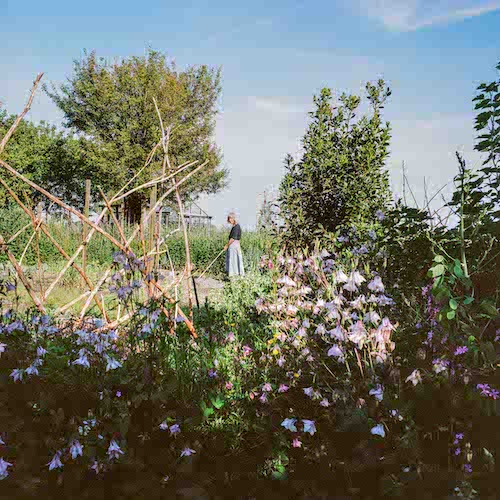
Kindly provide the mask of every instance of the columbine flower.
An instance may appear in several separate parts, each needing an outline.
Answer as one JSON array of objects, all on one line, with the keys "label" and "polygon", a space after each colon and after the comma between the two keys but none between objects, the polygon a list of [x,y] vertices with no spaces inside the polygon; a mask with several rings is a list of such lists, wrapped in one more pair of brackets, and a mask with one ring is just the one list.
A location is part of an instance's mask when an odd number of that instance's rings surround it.
[{"label": "columbine flower", "polygon": [[380,276],[375,276],[373,280],[367,285],[369,290],[373,292],[378,292],[383,293],[385,289],[385,287]]},{"label": "columbine flower", "polygon": [[280,384],[279,388],[278,389],[278,393],[283,393],[288,391],[289,389],[289,387],[288,386],[284,384]]},{"label": "columbine flower", "polygon": [[307,432],[311,434],[313,436],[316,431],[315,422],[311,420],[309,420],[305,419],[307,420],[302,420],[303,426],[303,432]]},{"label": "columbine flower", "polygon": [[245,357],[249,355],[252,351],[252,350],[248,345],[244,345],[243,348],[243,354]]},{"label": "columbine flower", "polygon": [[160,423],[159,428],[162,430],[167,430],[169,426],[168,425],[166,421],[162,421],[164,422]]},{"label": "columbine flower", "polygon": [[471,472],[472,474],[472,468],[471,464],[464,464],[464,470],[465,472],[470,474]]},{"label": "columbine flower", "polygon": [[3,343],[0,343],[0,357],[2,353],[5,352],[5,347],[6,349],[7,345]]},{"label": "columbine flower", "polygon": [[336,357],[339,362],[343,362],[344,360],[344,354],[340,347],[337,345],[333,345],[328,351],[327,355]]},{"label": "columbine flower", "polygon": [[58,468],[63,467],[63,465],[60,459],[61,453],[61,451],[57,451],[52,459],[47,465],[49,466],[49,470],[52,470]]},{"label": "columbine flower", "polygon": [[177,434],[181,432],[180,425],[178,424],[172,424],[174,425],[170,426],[170,433],[173,435]]},{"label": "columbine flower", "polygon": [[405,381],[408,382],[408,381],[412,382],[414,386],[415,386],[422,381],[421,375],[419,370],[417,369],[416,369],[407,377]]},{"label": "columbine flower", "polygon": [[88,360],[87,353],[88,352],[84,349],[80,349],[79,354],[79,358],[72,363],[75,365],[79,365],[84,366],[88,368],[90,368],[90,364]]},{"label": "columbine flower", "polygon": [[37,349],[37,356],[40,357],[44,357],[47,352],[42,346],[38,346]]},{"label": "columbine flower", "polygon": [[72,457],[72,459],[76,459],[77,456],[83,456],[83,452],[82,448],[83,448],[79,441],[73,441],[73,442],[70,448],[70,452]]},{"label": "columbine flower", "polygon": [[122,366],[122,364],[117,360],[108,356],[107,357],[107,362],[106,371],[113,370]]},{"label": "columbine flower", "polygon": [[215,371],[216,370],[210,369],[208,373],[208,376],[211,378],[216,378],[217,376],[217,372]]},{"label": "columbine flower", "polygon": [[282,367],[284,365],[285,361],[284,357],[279,357],[281,358],[277,359],[277,363],[279,367]]},{"label": "columbine flower", "polygon": [[302,443],[298,438],[294,438],[292,442],[292,446],[295,448],[299,448],[302,447]]},{"label": "columbine flower", "polygon": [[364,315],[364,320],[362,320],[366,323],[370,323],[370,322],[376,325],[381,321],[381,317],[379,315],[376,311],[370,311]]},{"label": "columbine flower", "polygon": [[348,277],[344,272],[343,270],[339,269],[335,275],[334,279],[335,283],[345,283],[347,282],[349,278]]},{"label": "columbine flower", "polygon": [[286,418],[281,424],[284,428],[291,431],[292,432],[297,432],[297,428],[296,428],[295,424],[297,421],[297,419],[291,418]]},{"label": "columbine flower", "polygon": [[37,369],[35,364],[34,363],[28,367],[25,371],[25,373],[31,376],[32,375],[39,375],[38,369]]},{"label": "columbine flower", "polygon": [[467,353],[468,351],[468,347],[466,346],[459,346],[455,351],[454,355],[456,356]]},{"label": "columbine flower", "polygon": [[363,344],[367,338],[367,333],[365,327],[361,321],[357,321],[354,325],[352,325],[350,329],[351,333],[348,336],[349,340],[354,343],[357,344],[358,348],[362,348]]},{"label": "columbine flower", "polygon": [[433,371],[437,374],[438,374],[447,370],[448,361],[441,359],[436,359],[434,360],[433,361]]},{"label": "columbine flower", "polygon": [[7,469],[8,467],[12,467],[12,464],[8,462],[5,461],[2,456],[2,458],[0,458],[0,480],[5,479],[8,475],[8,471]]},{"label": "columbine flower", "polygon": [[226,340],[229,342],[233,342],[237,339],[236,338],[233,332],[231,332],[227,335]]},{"label": "columbine flower", "polygon": [[225,383],[225,387],[227,390],[231,390],[233,388],[233,384],[231,382],[227,382]]},{"label": "columbine flower", "polygon": [[272,387],[270,383],[265,383],[262,388],[262,391],[266,392],[270,392],[272,391]]},{"label": "columbine flower", "polygon": [[120,448],[120,447],[114,438],[110,443],[107,453],[110,459],[115,459],[119,458],[119,455],[124,453]]},{"label": "columbine flower", "polygon": [[378,401],[382,401],[383,399],[383,387],[379,385],[377,387],[370,390],[369,393],[369,394],[374,396]]},{"label": "columbine flower", "polygon": [[371,432],[372,435],[378,435],[382,437],[385,437],[385,430],[382,424],[377,424],[376,426],[372,428],[370,432]]},{"label": "columbine flower", "polygon": [[190,456],[196,453],[196,451],[192,449],[188,448],[184,448],[181,453],[180,457]]},{"label": "columbine flower", "polygon": [[308,387],[303,389],[305,395],[309,396],[307,397],[312,397],[314,392],[314,389],[312,387]]},{"label": "columbine flower", "polygon": [[266,393],[264,393],[260,396],[259,401],[263,403],[267,403],[268,394]]},{"label": "columbine flower", "polygon": [[377,210],[375,214],[376,218],[380,221],[383,221],[385,219],[385,215],[380,209],[378,210]]},{"label": "columbine flower", "polygon": [[22,381],[24,370],[22,369],[15,369],[11,372],[10,377],[14,378],[14,382],[18,381],[18,380]]},{"label": "columbine flower", "polygon": [[330,405],[330,401],[329,403],[328,399],[324,398],[320,403],[320,405],[324,407],[329,407]]}]

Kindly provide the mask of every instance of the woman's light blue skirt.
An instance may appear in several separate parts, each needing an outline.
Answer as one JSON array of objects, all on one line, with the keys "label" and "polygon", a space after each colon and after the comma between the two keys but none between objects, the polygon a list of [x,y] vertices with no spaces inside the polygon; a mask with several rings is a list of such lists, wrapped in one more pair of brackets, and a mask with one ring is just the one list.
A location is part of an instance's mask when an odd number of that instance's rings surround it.
[{"label": "woman's light blue skirt", "polygon": [[226,272],[229,276],[229,277],[237,275],[244,275],[244,269],[242,255],[239,240],[235,240],[230,246],[226,252]]}]

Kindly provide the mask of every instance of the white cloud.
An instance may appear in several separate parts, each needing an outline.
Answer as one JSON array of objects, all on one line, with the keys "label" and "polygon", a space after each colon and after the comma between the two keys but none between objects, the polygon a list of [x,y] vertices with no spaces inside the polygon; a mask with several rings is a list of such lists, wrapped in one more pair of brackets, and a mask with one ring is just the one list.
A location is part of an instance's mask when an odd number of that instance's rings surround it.
[{"label": "white cloud", "polygon": [[444,25],[500,10],[500,1],[496,0],[356,0],[355,5],[358,12],[381,22],[388,30],[405,32],[410,31],[415,31],[422,28],[434,25]]}]

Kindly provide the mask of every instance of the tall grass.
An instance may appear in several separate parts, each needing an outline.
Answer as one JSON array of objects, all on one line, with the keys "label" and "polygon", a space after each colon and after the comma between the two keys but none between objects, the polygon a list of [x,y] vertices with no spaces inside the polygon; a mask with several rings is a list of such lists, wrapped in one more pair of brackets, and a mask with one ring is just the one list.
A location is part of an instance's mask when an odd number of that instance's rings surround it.
[{"label": "tall grass", "polygon": [[[194,228],[189,231],[191,257],[195,272],[202,273],[222,249],[228,240],[228,230],[212,228]],[[82,242],[82,224],[55,218],[51,218],[48,223],[50,232],[66,252],[71,256]],[[258,266],[260,256],[268,250],[271,244],[270,237],[262,232],[243,232],[241,244],[245,268],[250,271]],[[87,248],[87,262],[93,267],[101,267],[111,262],[112,255],[116,248],[101,234],[95,233]],[[7,209],[0,209],[0,232],[6,240],[31,221],[17,206]],[[166,239],[168,246],[168,253],[163,253],[160,260],[163,267],[170,268],[169,255],[175,268],[180,269],[185,265],[185,249],[182,233],[178,231]],[[44,234],[40,233],[38,240],[38,246],[42,263],[47,270],[56,270],[62,266],[65,261],[54,246]],[[28,228],[10,244],[9,248],[16,257],[20,258],[32,234],[32,228]],[[36,244],[34,239],[25,254],[22,266],[34,266],[37,262]],[[224,256],[221,256],[211,268],[208,274],[219,278],[224,275]],[[115,227],[108,225],[105,229],[119,240],[119,235]],[[142,249],[137,241],[131,247],[138,255],[142,255]],[[125,226],[124,231],[126,235],[134,230],[134,226]],[[0,263],[7,263],[6,254],[0,254]],[[163,227],[162,236],[167,236],[171,229]]]}]

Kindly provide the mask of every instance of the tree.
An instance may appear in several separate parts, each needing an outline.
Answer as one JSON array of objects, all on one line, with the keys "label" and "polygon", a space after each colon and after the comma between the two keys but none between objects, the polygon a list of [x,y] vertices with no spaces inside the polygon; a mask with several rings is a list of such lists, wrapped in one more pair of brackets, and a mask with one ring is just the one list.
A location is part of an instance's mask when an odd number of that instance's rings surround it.
[{"label": "tree", "polygon": [[[11,166],[30,179],[37,183],[46,187],[55,194],[73,205],[80,206],[83,202],[83,189],[86,172],[86,162],[81,152],[78,140],[63,133],[45,122],[38,124],[23,120],[19,125],[15,133],[7,144],[2,156]],[[4,136],[15,120],[15,115],[9,116],[5,110],[0,110],[0,137]],[[2,177],[18,195],[23,190],[27,193],[25,184],[3,172]],[[4,188],[0,186],[0,206],[9,205],[10,197]],[[35,200],[39,195],[35,192],[27,192]]]},{"label": "tree", "polygon": [[280,207],[285,226],[285,239],[297,246],[311,246],[315,239],[332,234],[343,226],[364,222],[372,218],[377,210],[384,209],[390,198],[388,174],[383,168],[388,154],[388,146],[390,135],[389,124],[382,125],[380,114],[385,101],[390,94],[390,90],[384,88],[384,82],[380,79],[376,86],[367,83],[366,89],[373,113],[371,117],[364,116],[355,123],[356,111],[360,103],[359,97],[342,94],[339,108],[331,107],[332,91],[324,87],[319,96],[313,97],[317,109],[310,113],[312,120],[303,139],[303,156],[296,162],[289,154],[285,159],[285,174],[280,186]]},{"label": "tree", "polygon": [[[208,165],[181,187],[181,194],[196,199],[199,194],[216,192],[225,186],[227,172],[219,167],[221,163],[221,152],[213,145],[213,137],[218,98],[220,94],[220,69],[211,69],[206,66],[192,67],[180,72],[159,52],[151,50],[143,57],[133,57],[112,63],[96,56],[95,52],[87,53],[81,61],[75,61],[73,76],[57,89],[54,85],[44,89],[64,114],[66,126],[79,135],[88,161],[93,165],[93,182],[99,184],[106,190],[116,190],[135,175],[144,164],[153,147],[161,137],[161,130],[153,99],[156,99],[164,124],[173,128],[169,147],[172,169],[194,159],[200,161],[208,160]],[[152,162],[135,181],[137,185],[161,173],[163,149],[159,148]],[[131,220],[136,218],[145,199],[146,193],[139,193],[129,200],[128,211]]]}]

